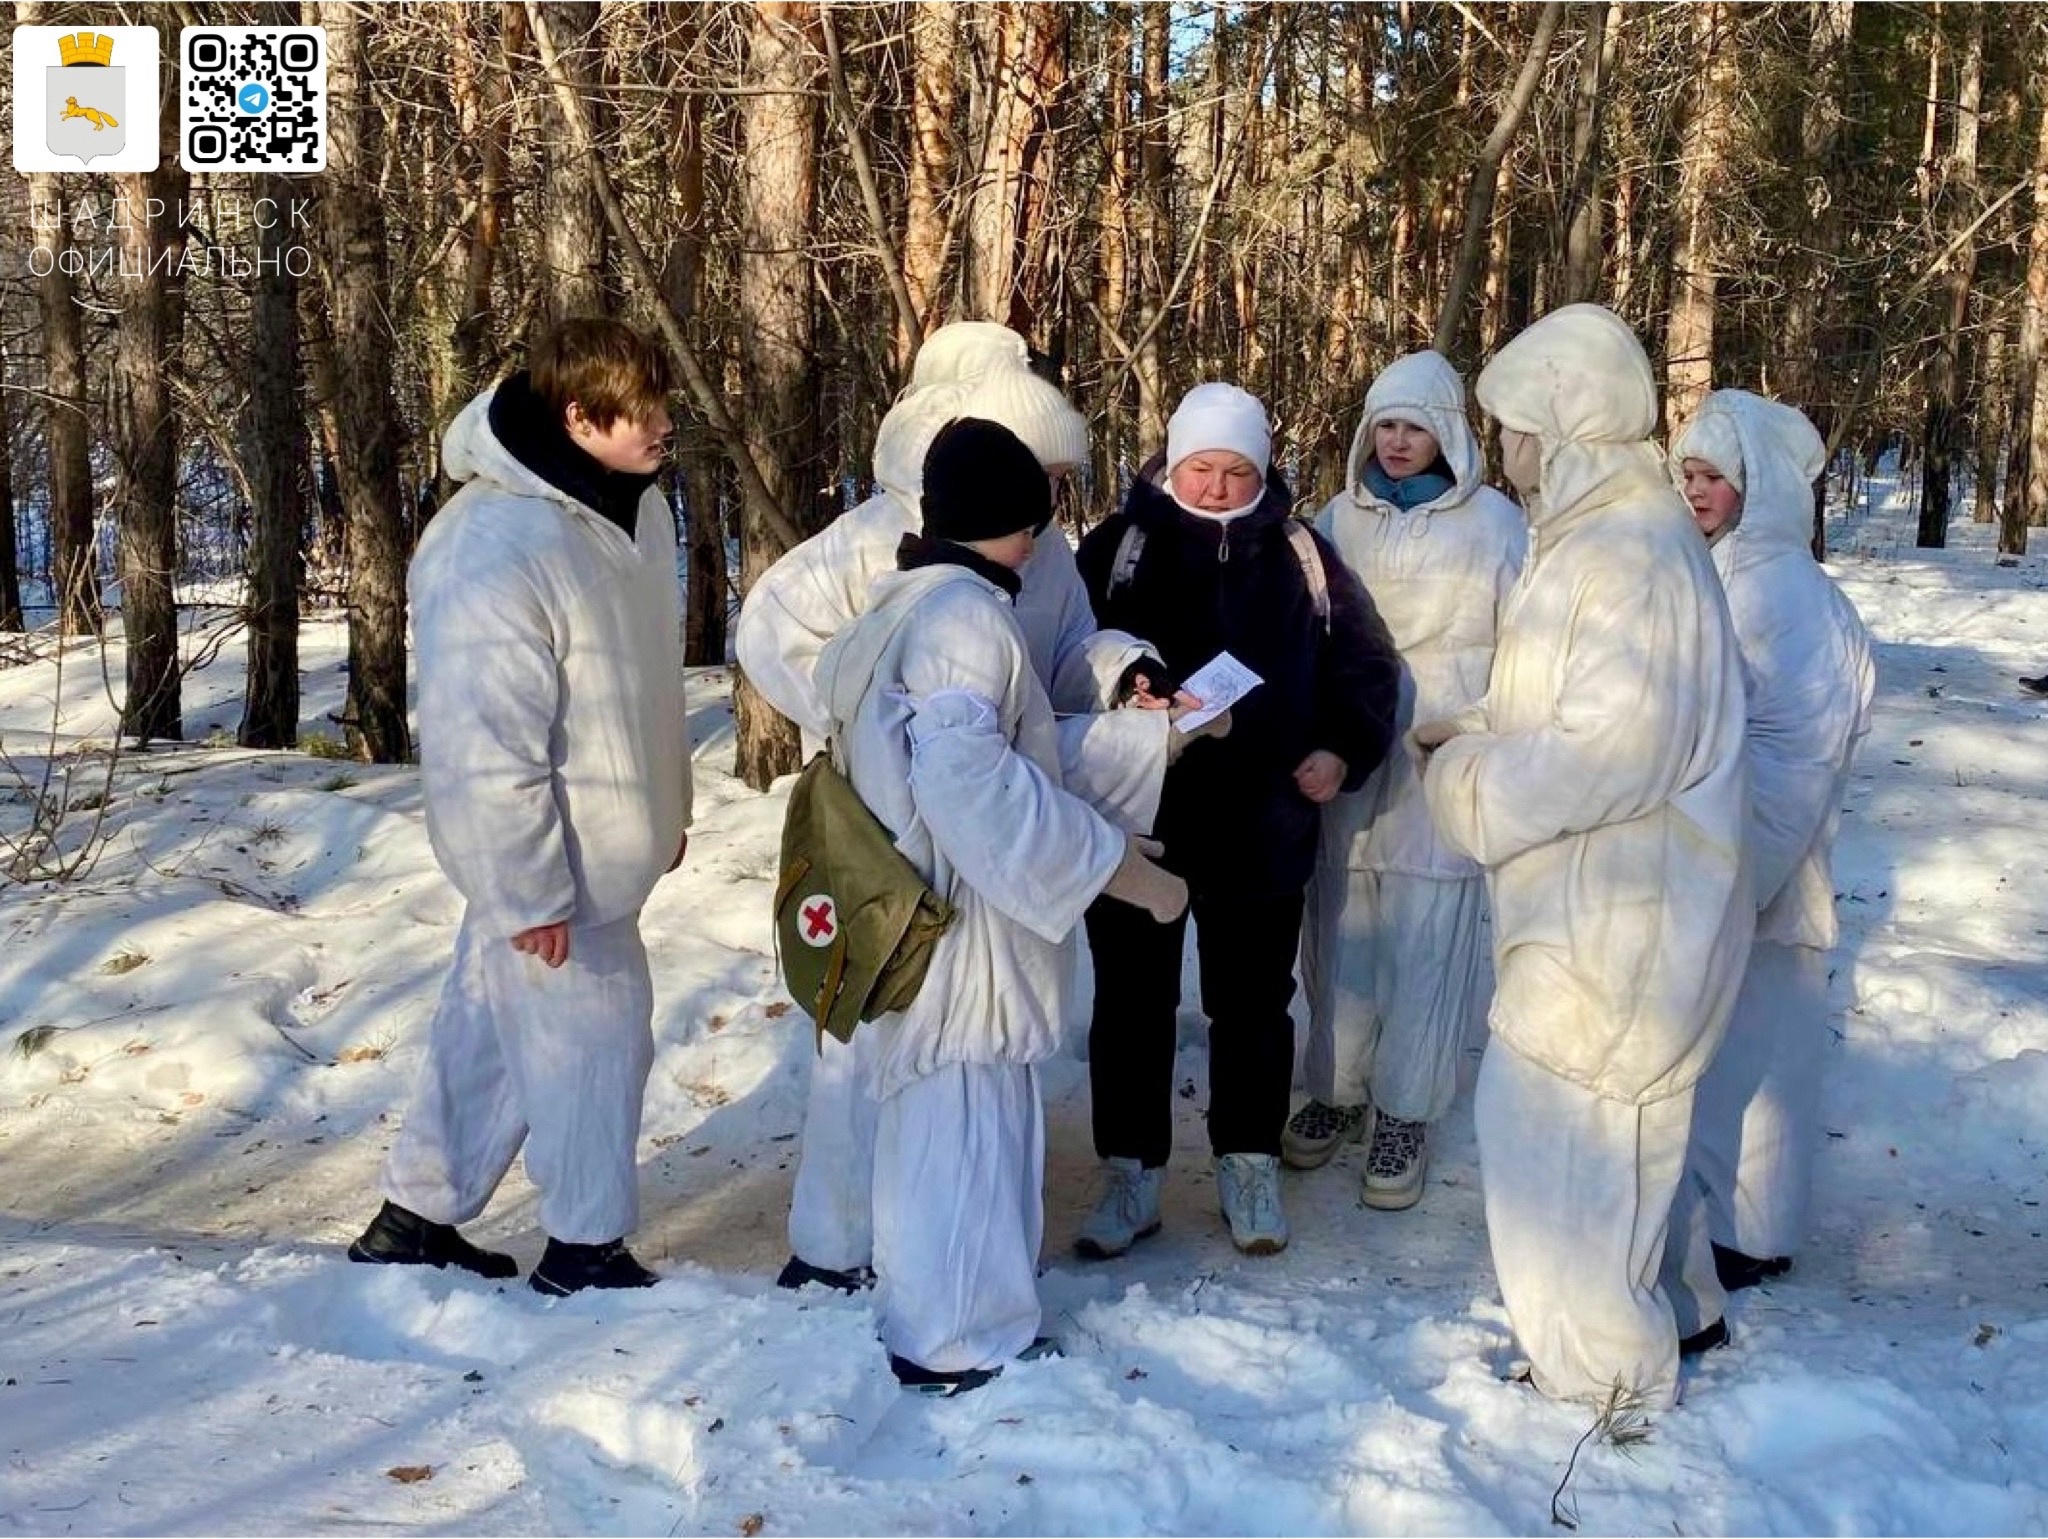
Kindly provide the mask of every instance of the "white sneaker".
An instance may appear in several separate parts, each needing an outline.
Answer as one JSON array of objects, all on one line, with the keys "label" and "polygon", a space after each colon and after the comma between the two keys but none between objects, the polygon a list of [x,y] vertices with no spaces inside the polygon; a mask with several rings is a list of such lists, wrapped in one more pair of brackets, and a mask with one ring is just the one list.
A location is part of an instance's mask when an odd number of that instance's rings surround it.
[{"label": "white sneaker", "polygon": [[1334,1105],[1312,1098],[1293,1114],[1283,1131],[1281,1157],[1289,1167],[1305,1170],[1318,1168],[1329,1162],[1344,1143],[1359,1139],[1366,1131],[1370,1107],[1363,1105]]},{"label": "white sneaker", "polygon": [[1076,1253],[1091,1259],[1109,1259],[1125,1254],[1137,1240],[1156,1234],[1161,1227],[1160,1193],[1163,1182],[1163,1168],[1145,1168],[1138,1159],[1115,1157],[1104,1161],[1105,1192],[1082,1228],[1076,1242]]},{"label": "white sneaker", "polygon": [[1220,1205],[1237,1249],[1248,1255],[1272,1255],[1286,1249],[1290,1236],[1280,1200],[1280,1166],[1278,1156],[1258,1154],[1234,1154],[1221,1157],[1216,1170]]}]

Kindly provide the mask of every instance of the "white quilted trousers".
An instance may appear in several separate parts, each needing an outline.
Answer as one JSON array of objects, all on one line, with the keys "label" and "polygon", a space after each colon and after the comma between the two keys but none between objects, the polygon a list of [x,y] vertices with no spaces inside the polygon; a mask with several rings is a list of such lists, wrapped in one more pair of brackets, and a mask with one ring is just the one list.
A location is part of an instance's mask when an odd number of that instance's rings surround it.
[{"label": "white quilted trousers", "polygon": [[557,970],[513,949],[504,936],[486,935],[466,916],[428,1033],[427,1050],[403,1125],[386,1161],[383,1189],[388,1199],[435,1222],[461,1224],[479,1215],[523,1144],[528,1173],[540,1193],[539,1217],[548,1236],[570,1243],[603,1243],[632,1232],[638,1220],[636,1148],[646,1082],[652,1063],[652,987],[636,914],[598,927],[571,927],[569,959]]}]

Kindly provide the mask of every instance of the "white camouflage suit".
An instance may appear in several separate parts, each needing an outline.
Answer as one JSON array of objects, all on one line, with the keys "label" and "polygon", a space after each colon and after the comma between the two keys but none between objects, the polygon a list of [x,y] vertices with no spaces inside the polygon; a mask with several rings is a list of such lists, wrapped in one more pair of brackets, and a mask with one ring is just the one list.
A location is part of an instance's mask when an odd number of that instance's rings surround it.
[{"label": "white camouflage suit", "polygon": [[1126,846],[1123,833],[1060,786],[1060,754],[1053,713],[1005,594],[987,579],[956,565],[879,576],[867,611],[828,644],[818,668],[819,687],[844,729],[843,747],[852,785],[958,917],[936,946],[929,974],[910,1009],[858,1029],[871,1042],[879,1114],[872,1175],[873,1250],[883,1342],[891,1353],[942,1374],[999,1366],[1031,1344],[1041,1320],[1035,1278],[1042,1233],[1043,1117],[1035,1065],[1059,1050],[1083,912],[1113,876]]},{"label": "white camouflage suit", "polygon": [[[1496,990],[1475,1105],[1490,1246],[1508,1314],[1537,1386],[1552,1396],[1601,1402],[1620,1384],[1663,1406],[1676,1396],[1679,1333],[1664,1266],[1667,1223],[1684,1164],[1695,1087],[1723,1034],[1753,927],[1742,841],[1746,811],[1740,659],[1709,556],[1648,437],[1658,416],[1653,377],[1638,340],[1609,310],[1574,304],[1543,318],[1507,345],[1479,376],[1477,399],[1503,426],[1536,437],[1541,487],[1529,496],[1530,554],[1504,613],[1487,694],[1428,764],[1424,791],[1445,842],[1486,866],[1495,928]],[[1709,1299],[1692,1312],[1718,1319],[1721,1302],[1703,1236],[1681,1273]]]},{"label": "white camouflage suit", "polygon": [[[1365,1105],[1405,1121],[1434,1122],[1455,1096],[1459,1053],[1482,1008],[1485,980],[1482,874],[1476,862],[1446,848],[1430,821],[1414,760],[1397,751],[1353,794],[1341,795],[1324,809],[1320,852],[1304,925],[1302,959],[1309,1014],[1303,1079],[1310,1096],[1337,1107]],[[1499,613],[1519,571],[1527,543],[1524,514],[1508,498],[1484,484],[1484,460],[1467,419],[1462,381],[1441,354],[1423,351],[1398,359],[1373,382],[1350,452],[1347,489],[1325,504],[1316,526],[1365,585],[1394,640],[1403,664],[1400,727],[1457,714],[1485,693]],[[1392,417],[1428,428],[1453,474],[1453,487],[1427,503],[1405,510],[1377,498],[1363,477],[1374,456],[1374,425]]]},{"label": "white camouflage suit", "polygon": [[[407,578],[418,665],[420,748],[428,830],[437,861],[467,902],[412,1102],[383,1172],[386,1197],[432,1221],[459,1225],[478,1215],[523,1143],[544,1229],[553,1239],[590,1245],[622,1238],[638,1223],[636,1144],[652,1051],[652,988],[637,922],[642,904],[677,853],[692,810],[673,519],[657,490],[643,493],[634,536],[527,470],[492,434],[488,391],[463,410],[444,438],[445,465],[462,487],[423,533]],[[510,946],[513,934],[564,920],[570,925],[569,958],[556,970]]]},{"label": "white camouflage suit", "polygon": [[1740,649],[1747,696],[1747,750],[1751,795],[1748,841],[1757,912],[1756,937],[1725,1040],[1698,1088],[1690,1157],[1696,1182],[1687,1194],[1705,1202],[1712,1241],[1756,1259],[1790,1258],[1804,1237],[1819,1128],[1820,1088],[1826,1045],[1827,955],[1838,937],[1830,859],[1853,753],[1869,729],[1875,676],[1868,635],[1854,609],[1810,554],[1813,483],[1824,467],[1825,447],[1811,423],[1795,409],[1742,390],[1712,393],[1671,450],[1671,470],[1682,480],[1682,461],[1696,457],[1739,477],[1744,499],[1738,518],[1712,541],[1712,561],[1722,578]]},{"label": "white camouflage suit", "polygon": [[[808,756],[830,732],[830,713],[813,677],[826,642],[868,607],[871,582],[894,569],[898,543],[921,527],[922,465],[932,440],[949,420],[977,415],[1003,422],[1002,393],[976,387],[990,374],[1025,369],[1026,345],[1016,333],[991,323],[961,322],[937,330],[918,355],[910,387],[879,428],[873,462],[880,491],[786,554],[754,582],[743,604],[735,639],[738,662],[762,697],[800,726]],[[1035,545],[1014,610],[1033,668],[1056,712],[1062,783],[1129,832],[1148,833],[1157,814],[1170,724],[1164,711],[1107,710],[1122,673],[1148,651],[1142,642],[1121,632],[1098,631],[1068,543],[1055,532]],[[845,1272],[870,1264],[872,1245],[870,1190],[876,1114],[873,1035],[862,1030],[849,1045],[821,1035],[812,1068],[789,1223],[790,1250],[812,1266]]]}]

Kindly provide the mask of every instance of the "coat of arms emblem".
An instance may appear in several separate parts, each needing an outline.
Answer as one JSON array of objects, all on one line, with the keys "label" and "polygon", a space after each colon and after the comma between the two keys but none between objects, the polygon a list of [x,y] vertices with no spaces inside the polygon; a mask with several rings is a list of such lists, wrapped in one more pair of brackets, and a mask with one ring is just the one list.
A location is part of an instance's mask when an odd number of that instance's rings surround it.
[{"label": "coat of arms emblem", "polygon": [[84,164],[119,153],[127,143],[123,120],[128,114],[125,67],[112,64],[114,38],[85,30],[57,39],[62,65],[48,67],[45,118],[46,144],[51,153],[79,159]]}]

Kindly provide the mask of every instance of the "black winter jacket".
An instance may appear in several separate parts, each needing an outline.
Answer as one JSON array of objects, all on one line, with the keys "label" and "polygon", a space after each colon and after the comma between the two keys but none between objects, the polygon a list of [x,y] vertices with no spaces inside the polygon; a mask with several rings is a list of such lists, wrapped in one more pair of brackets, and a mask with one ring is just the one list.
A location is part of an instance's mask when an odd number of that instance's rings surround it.
[{"label": "black winter jacket", "polygon": [[[1200,889],[1226,886],[1237,895],[1279,895],[1301,891],[1314,868],[1321,810],[1297,790],[1292,772],[1310,752],[1335,752],[1347,765],[1344,790],[1357,790],[1393,746],[1400,661],[1368,593],[1331,547],[1317,536],[1330,597],[1330,629],[1317,619],[1300,559],[1286,534],[1292,498],[1277,475],[1269,475],[1265,495],[1255,511],[1225,523],[1183,511],[1159,483],[1164,478],[1156,459],[1133,485],[1122,510],[1088,533],[1077,558],[1099,624],[1147,638],[1173,676],[1184,679],[1226,649],[1264,681],[1236,705],[1228,737],[1194,742],[1167,775],[1155,833],[1166,845],[1164,863]],[[1111,576],[1127,528],[1134,523],[1146,533],[1135,571],[1111,592]]]}]

